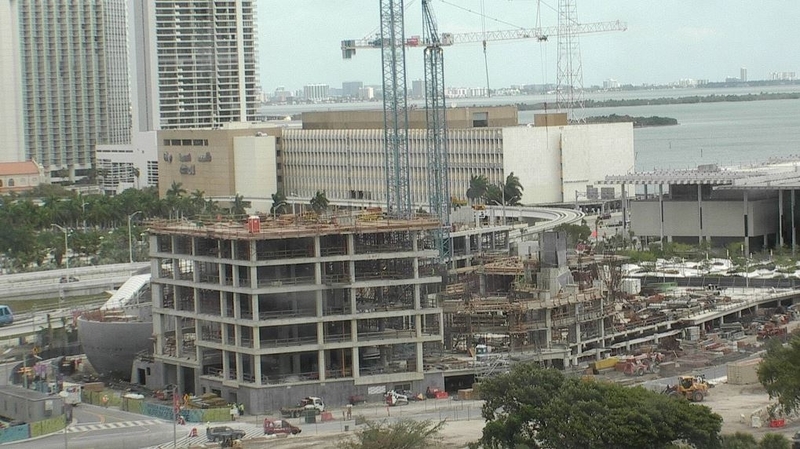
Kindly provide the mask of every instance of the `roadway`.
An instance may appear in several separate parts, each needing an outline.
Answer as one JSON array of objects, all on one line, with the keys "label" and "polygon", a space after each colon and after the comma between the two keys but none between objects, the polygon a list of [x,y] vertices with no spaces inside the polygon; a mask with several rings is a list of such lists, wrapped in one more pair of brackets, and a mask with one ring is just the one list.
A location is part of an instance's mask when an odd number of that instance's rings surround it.
[{"label": "roadway", "polygon": [[[59,298],[92,295],[117,288],[133,274],[150,266],[150,262],[130,263],[80,267],[75,268],[0,275],[0,288],[3,292],[3,300],[7,302],[22,300],[50,298]],[[78,279],[72,282],[61,282],[62,279]]]}]

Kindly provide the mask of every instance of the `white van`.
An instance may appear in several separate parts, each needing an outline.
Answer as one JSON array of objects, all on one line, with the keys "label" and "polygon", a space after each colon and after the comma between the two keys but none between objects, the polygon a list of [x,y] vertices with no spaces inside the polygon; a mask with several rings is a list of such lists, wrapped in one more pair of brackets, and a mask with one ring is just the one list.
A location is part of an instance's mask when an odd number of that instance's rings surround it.
[{"label": "white van", "polygon": [[0,326],[11,325],[14,321],[14,317],[10,307],[6,305],[0,305]]}]

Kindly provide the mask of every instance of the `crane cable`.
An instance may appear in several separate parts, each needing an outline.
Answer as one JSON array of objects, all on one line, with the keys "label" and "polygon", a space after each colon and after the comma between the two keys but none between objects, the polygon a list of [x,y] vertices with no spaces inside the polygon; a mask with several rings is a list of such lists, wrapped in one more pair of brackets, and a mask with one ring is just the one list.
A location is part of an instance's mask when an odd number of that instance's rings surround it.
[{"label": "crane cable", "polygon": [[483,42],[482,40],[484,60],[486,81],[486,88],[487,86],[486,95],[487,97],[491,97],[489,74],[488,60],[487,49],[486,26],[485,4],[483,0],[481,0],[481,12],[482,24]]}]

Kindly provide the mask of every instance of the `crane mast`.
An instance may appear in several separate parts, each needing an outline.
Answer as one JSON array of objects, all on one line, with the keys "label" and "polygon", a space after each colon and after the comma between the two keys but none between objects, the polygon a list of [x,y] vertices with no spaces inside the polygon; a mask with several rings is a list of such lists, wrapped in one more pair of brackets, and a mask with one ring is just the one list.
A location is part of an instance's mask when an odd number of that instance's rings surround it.
[{"label": "crane mast", "polygon": [[559,0],[558,14],[559,18],[557,47],[558,51],[557,74],[557,102],[558,110],[567,112],[572,120],[579,123],[585,123],[583,89],[582,62],[579,41],[580,26],[577,22],[577,9],[575,0]]},{"label": "crane mast", "polygon": [[396,218],[411,218],[413,213],[411,202],[409,174],[408,110],[406,94],[407,90],[405,63],[404,13],[403,0],[380,0],[381,29],[380,44],[382,56],[383,77],[384,135],[386,183],[387,195],[387,211],[390,216]]},{"label": "crane mast", "polygon": [[447,143],[447,134],[443,51],[437,28],[437,23],[429,0],[422,0],[423,22],[423,39],[427,43],[424,52],[425,84],[425,104],[427,131],[426,136],[426,151],[428,166],[428,190],[431,214],[438,220],[440,225],[434,236],[436,246],[439,252],[440,262],[445,264],[451,259],[450,231],[450,209],[451,199],[449,181],[449,163]]}]

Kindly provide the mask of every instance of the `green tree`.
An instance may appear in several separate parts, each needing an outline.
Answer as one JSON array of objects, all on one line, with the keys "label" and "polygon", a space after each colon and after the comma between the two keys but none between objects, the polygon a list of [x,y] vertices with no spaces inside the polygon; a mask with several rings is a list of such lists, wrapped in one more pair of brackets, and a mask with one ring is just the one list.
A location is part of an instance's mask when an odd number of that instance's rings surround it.
[{"label": "green tree", "polygon": [[778,339],[772,339],[768,344],[767,351],[759,365],[757,372],[759,381],[765,388],[771,398],[777,398],[780,407],[787,415],[800,410],[800,385],[797,374],[800,370],[800,337],[794,337],[789,342],[787,346],[783,346]]},{"label": "green tree", "polygon": [[235,199],[231,205],[230,212],[232,215],[242,215],[246,214],[246,208],[251,206],[251,202],[245,201],[243,196],[237,193],[234,198]]},{"label": "green tree", "polygon": [[759,445],[753,435],[745,432],[737,432],[733,434],[727,434],[722,436],[722,449],[758,449]]},{"label": "green tree", "polygon": [[763,437],[759,443],[758,448],[761,449],[791,449],[791,442],[788,438],[781,434],[775,433],[768,433]]},{"label": "green tree", "polygon": [[436,423],[432,421],[420,421],[412,419],[403,419],[394,423],[380,422],[367,422],[364,429],[357,432],[354,437],[342,441],[338,447],[345,449],[404,449],[435,448],[440,447],[441,443],[440,431],[444,425],[444,421]]},{"label": "green tree", "polygon": [[514,367],[511,372],[490,379],[481,383],[479,389],[485,401],[482,412],[486,422],[480,443],[483,447],[497,449],[522,447],[559,449],[598,448],[667,448],[675,441],[682,440],[697,447],[720,448],[719,432],[723,420],[707,407],[693,404],[640,388],[627,388],[617,384],[586,381],[578,378],[567,378],[561,371],[541,368],[534,364],[521,364]]},{"label": "green tree", "polygon": [[512,171],[506,178],[505,182],[503,186],[506,205],[519,205],[522,197],[522,192],[524,189],[521,184],[518,177],[517,178]]},{"label": "green tree", "polygon": [[272,201],[272,205],[270,209],[270,214],[272,215],[276,214],[281,215],[286,213],[288,209],[287,199],[285,195],[282,190],[279,190],[271,195]]},{"label": "green tree", "polygon": [[521,205],[522,190],[524,190],[518,178],[512,171],[506,178],[505,182],[500,183],[500,185],[488,185],[486,189],[485,198],[487,203],[493,205]]},{"label": "green tree", "polygon": [[467,189],[466,195],[469,200],[473,204],[484,198],[485,198],[489,184],[486,176],[482,174],[480,175],[475,175],[471,176],[468,191]]},{"label": "green tree", "polygon": [[319,215],[321,215],[328,209],[329,201],[326,196],[326,192],[317,190],[313,198],[311,198],[310,203],[312,210]]}]

